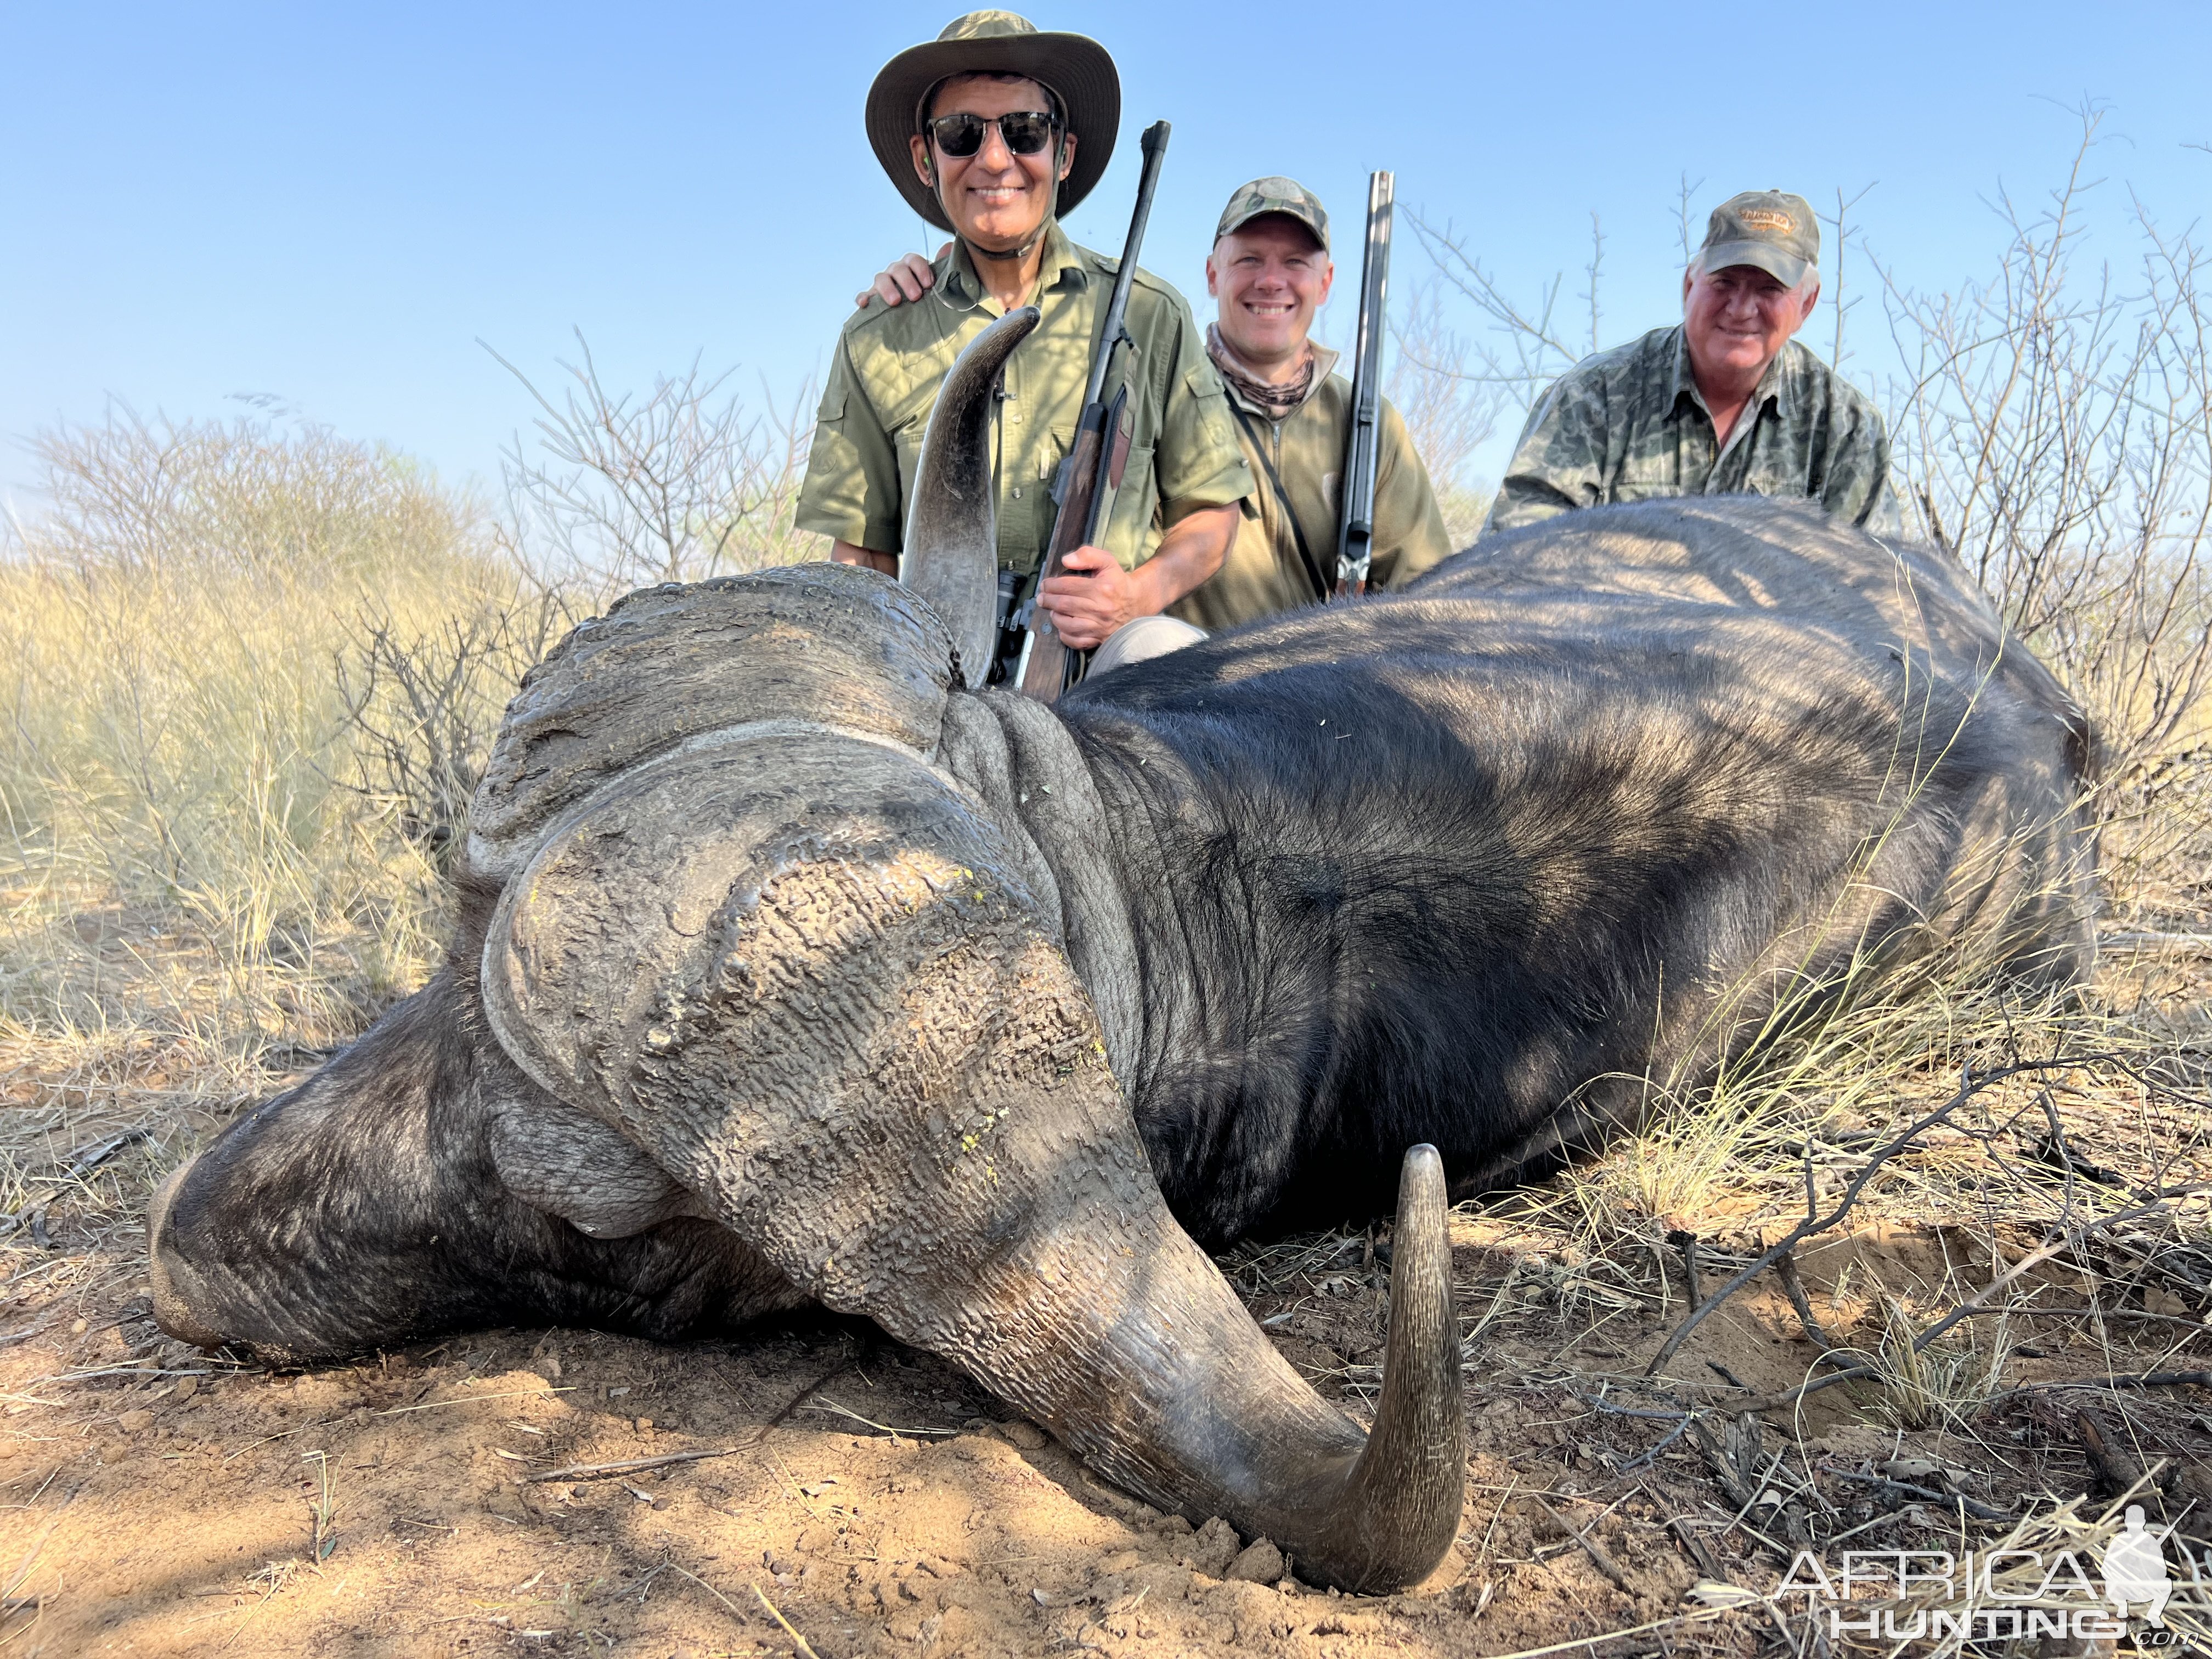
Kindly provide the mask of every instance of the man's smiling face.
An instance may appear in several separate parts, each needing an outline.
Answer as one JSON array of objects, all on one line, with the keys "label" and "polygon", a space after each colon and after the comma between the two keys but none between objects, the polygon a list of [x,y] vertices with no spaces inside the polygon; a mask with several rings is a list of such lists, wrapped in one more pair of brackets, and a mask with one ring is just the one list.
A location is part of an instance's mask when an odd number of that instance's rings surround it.
[{"label": "man's smiling face", "polygon": [[937,89],[928,113],[932,118],[967,112],[986,119],[981,147],[972,157],[950,157],[926,134],[910,140],[915,167],[925,182],[932,182],[957,234],[975,246],[996,252],[1022,247],[1036,235],[1052,207],[1058,185],[1072,167],[1077,140],[1072,132],[1035,155],[1021,155],[1010,152],[994,119],[1001,114],[1026,112],[1050,112],[1055,103],[1045,88],[1035,81],[980,76],[953,76]]},{"label": "man's smiling face", "polygon": [[1737,264],[1712,270],[1692,269],[1685,278],[1685,327],[1690,354],[1701,378],[1729,383],[1753,382],[1807,319],[1818,300],[1817,279],[1791,289],[1770,273],[1755,266]]},{"label": "man's smiling face", "polygon": [[1303,356],[1316,313],[1328,296],[1334,266],[1308,228],[1285,215],[1267,213],[1220,237],[1206,262],[1208,292],[1218,301],[1218,326],[1224,340],[1237,356],[1256,367],[1270,367]]}]

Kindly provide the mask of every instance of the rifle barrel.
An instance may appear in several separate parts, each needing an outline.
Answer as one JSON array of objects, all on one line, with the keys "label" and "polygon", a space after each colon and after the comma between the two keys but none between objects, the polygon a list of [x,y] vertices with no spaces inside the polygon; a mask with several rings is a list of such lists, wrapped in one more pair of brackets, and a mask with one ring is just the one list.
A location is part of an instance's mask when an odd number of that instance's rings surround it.
[{"label": "rifle barrel", "polygon": [[1339,596],[1357,595],[1364,589],[1372,557],[1373,515],[1379,443],[1381,394],[1380,385],[1395,193],[1394,173],[1383,170],[1371,174],[1366,243],[1354,356],[1351,427],[1341,473],[1336,592]]},{"label": "rifle barrel", "polygon": [[1139,191],[1121,259],[1115,274],[1100,343],[1092,362],[1085,398],[1085,409],[1101,403],[1114,349],[1125,336],[1127,303],[1170,131],[1170,123],[1162,119],[1147,127],[1139,140],[1143,159]]},{"label": "rifle barrel", "polygon": [[[1103,398],[1116,346],[1131,342],[1125,325],[1128,301],[1170,131],[1170,122],[1154,122],[1141,136],[1143,164],[1135,207],[1091,368],[1076,437],[1054,486],[1057,514],[1036,583],[1063,573],[1065,555],[1099,532],[1111,509],[1111,495],[1119,474],[1116,445],[1127,387],[1121,387],[1109,409]],[[1045,611],[1032,600],[1030,628],[1017,674],[1021,692],[1050,702],[1070,684],[1077,661],[1067,651]]]}]

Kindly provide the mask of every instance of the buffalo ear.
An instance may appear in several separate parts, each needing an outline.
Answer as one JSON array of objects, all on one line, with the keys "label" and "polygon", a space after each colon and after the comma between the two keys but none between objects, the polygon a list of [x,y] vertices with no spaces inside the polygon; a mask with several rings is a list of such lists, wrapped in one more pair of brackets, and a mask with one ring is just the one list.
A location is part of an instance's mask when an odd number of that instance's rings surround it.
[{"label": "buffalo ear", "polygon": [[990,432],[997,386],[1006,360],[1039,321],[1039,309],[1024,306],[996,320],[961,352],[941,388],[927,429],[905,530],[902,580],[928,602],[953,635],[963,681],[970,690],[981,687],[995,654],[998,559]]}]

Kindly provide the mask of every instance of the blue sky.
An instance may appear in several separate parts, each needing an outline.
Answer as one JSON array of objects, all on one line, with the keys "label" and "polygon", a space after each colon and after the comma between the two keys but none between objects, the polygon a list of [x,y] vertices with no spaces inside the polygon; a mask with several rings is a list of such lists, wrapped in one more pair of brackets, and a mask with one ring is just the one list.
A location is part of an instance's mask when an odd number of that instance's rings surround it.
[{"label": "blue sky", "polygon": [[[550,372],[581,327],[617,384],[704,359],[785,398],[819,368],[860,279],[924,234],[878,172],[860,130],[862,94],[879,63],[952,15],[890,4],[87,6],[15,2],[0,13],[0,485],[20,493],[33,474],[19,438],[52,422],[96,420],[110,396],[178,418],[239,412],[233,393],[272,394],[311,417],[422,457],[451,479],[495,479],[498,448],[529,418],[526,394],[476,343],[480,337],[532,373]],[[2124,262],[2127,190],[2177,228],[2212,203],[2211,116],[2212,6],[2201,3],[1730,7],[1205,6],[1056,3],[1031,15],[1103,39],[1122,65],[1127,141],[1098,192],[1072,219],[1079,240],[1118,248],[1134,182],[1136,131],[1161,116],[1176,130],[1146,261],[1207,311],[1200,265],[1219,202],[1239,179],[1278,170],[1304,179],[1346,222],[1357,219],[1370,167],[1395,168],[1401,201],[1455,227],[1518,289],[1583,259],[1593,210],[1607,230],[1605,334],[1621,339],[1675,314],[1677,180],[1702,180],[1698,212],[1737,187],[1795,187],[1821,205],[1872,185],[1857,212],[1869,246],[1911,283],[1946,285],[1988,267],[2003,237],[1986,204],[2001,184],[2033,197],[2062,175],[2075,132],[2065,106],[2095,99],[2111,108],[2098,162],[2111,256]],[[1401,287],[1422,268],[1409,243],[1398,256]],[[1348,270],[1335,310],[1351,309],[1358,273]]]}]

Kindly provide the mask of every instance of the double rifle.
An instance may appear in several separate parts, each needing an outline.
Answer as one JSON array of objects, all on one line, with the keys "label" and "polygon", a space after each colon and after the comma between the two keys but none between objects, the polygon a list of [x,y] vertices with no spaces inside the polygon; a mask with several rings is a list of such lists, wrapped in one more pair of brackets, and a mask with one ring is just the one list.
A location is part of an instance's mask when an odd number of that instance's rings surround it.
[{"label": "double rifle", "polygon": [[1351,426],[1340,481],[1340,500],[1334,595],[1340,598],[1356,596],[1364,592],[1370,568],[1381,403],[1380,375],[1395,194],[1394,173],[1385,171],[1371,173],[1366,239],[1352,381]]},{"label": "double rifle", "polygon": [[[1056,517],[1037,582],[1064,574],[1066,556],[1078,547],[1096,543],[1123,478],[1132,431],[1127,376],[1109,400],[1104,391],[1117,347],[1136,345],[1125,326],[1128,298],[1166,148],[1170,124],[1160,120],[1145,131],[1141,141],[1143,163],[1136,204],[1093,359],[1074,441],[1052,486]],[[1380,416],[1380,372],[1394,202],[1394,175],[1382,171],[1372,174],[1352,377],[1352,422],[1341,473],[1335,597],[1352,597],[1364,592],[1370,565]],[[1033,592],[1027,605],[1028,632],[1014,675],[1022,693],[1050,702],[1075,681],[1080,667]]]}]

